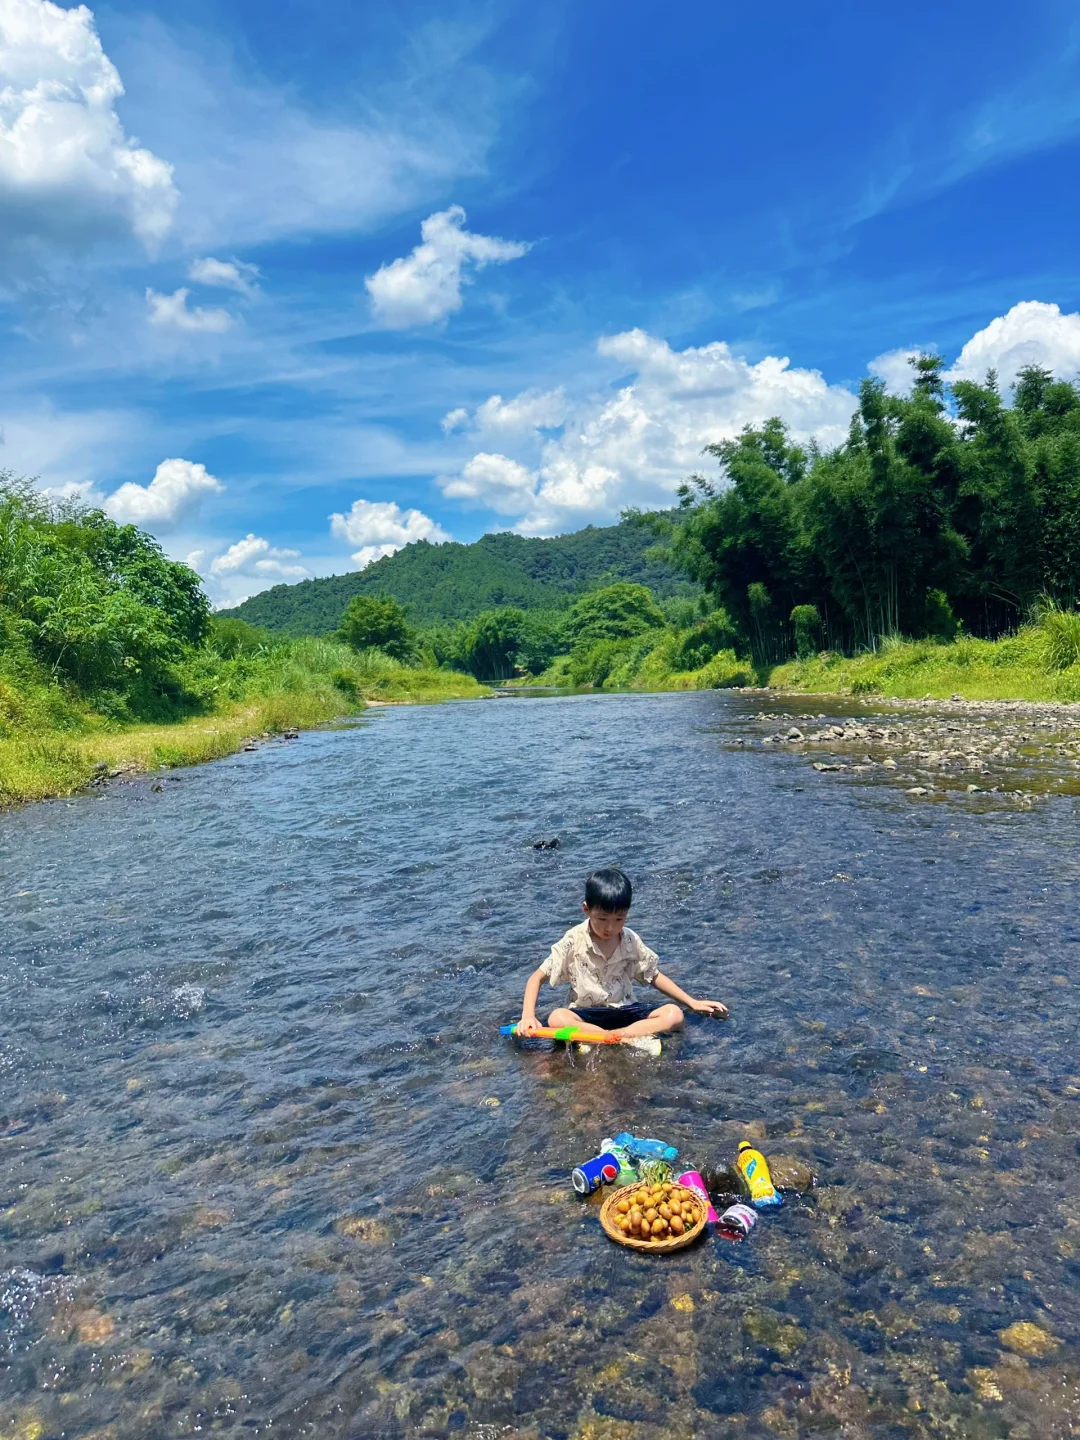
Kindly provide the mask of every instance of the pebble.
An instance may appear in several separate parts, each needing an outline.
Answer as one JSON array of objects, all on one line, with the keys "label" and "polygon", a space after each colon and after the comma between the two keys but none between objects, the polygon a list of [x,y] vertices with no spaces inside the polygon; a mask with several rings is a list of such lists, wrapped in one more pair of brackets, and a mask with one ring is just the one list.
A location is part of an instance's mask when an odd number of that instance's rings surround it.
[{"label": "pebble", "polygon": [[[932,793],[970,795],[998,794],[1016,807],[1027,809],[1044,793],[1068,782],[1071,794],[1080,778],[1080,705],[1015,701],[969,702],[954,694],[949,700],[851,700],[852,705],[897,707],[882,714],[823,724],[826,717],[812,714],[788,717],[772,712],[758,714],[757,720],[774,728],[785,718],[812,722],[803,729],[793,723],[780,730],[773,729],[748,743],[767,746],[784,745],[806,752],[816,773],[892,771],[908,793],[917,798]],[[1017,787],[1016,767],[1024,766],[1026,784]]]}]

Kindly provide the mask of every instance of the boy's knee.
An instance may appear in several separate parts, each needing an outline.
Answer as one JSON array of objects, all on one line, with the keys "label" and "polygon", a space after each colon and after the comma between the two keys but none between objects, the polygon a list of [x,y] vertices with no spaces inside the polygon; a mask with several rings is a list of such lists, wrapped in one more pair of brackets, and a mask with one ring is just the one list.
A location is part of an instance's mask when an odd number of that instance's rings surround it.
[{"label": "boy's knee", "polygon": [[678,1005],[671,1003],[660,1007],[659,1017],[664,1019],[669,1028],[676,1028],[682,1025],[684,1020],[684,1012]]}]

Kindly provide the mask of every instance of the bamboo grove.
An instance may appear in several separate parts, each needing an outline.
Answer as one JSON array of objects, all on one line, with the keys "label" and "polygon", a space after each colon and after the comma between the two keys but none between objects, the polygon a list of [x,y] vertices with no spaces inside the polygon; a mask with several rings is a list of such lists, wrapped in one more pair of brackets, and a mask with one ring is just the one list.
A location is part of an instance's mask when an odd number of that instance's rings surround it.
[{"label": "bamboo grove", "polygon": [[682,508],[674,519],[637,516],[665,539],[667,551],[726,611],[760,664],[814,651],[871,648],[886,635],[951,638],[961,632],[992,638],[1015,627],[1040,606],[1071,607],[1080,588],[1080,391],[1036,365],[1021,370],[1008,405],[992,371],[983,384],[962,380],[946,384],[941,357],[925,354],[913,358],[914,383],[909,397],[892,396],[876,378],[864,381],[846,442],[832,452],[796,446],[777,418],[706,448],[721,464],[721,484],[696,474],[681,492]]}]

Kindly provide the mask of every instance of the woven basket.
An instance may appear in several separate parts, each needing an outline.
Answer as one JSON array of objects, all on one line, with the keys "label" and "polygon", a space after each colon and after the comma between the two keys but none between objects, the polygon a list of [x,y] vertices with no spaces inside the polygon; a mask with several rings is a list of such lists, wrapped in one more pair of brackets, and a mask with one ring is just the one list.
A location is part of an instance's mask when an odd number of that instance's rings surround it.
[{"label": "woven basket", "polygon": [[600,1213],[600,1220],[606,1234],[617,1243],[631,1249],[652,1254],[664,1254],[683,1248],[695,1242],[705,1228],[707,1209],[704,1201],[698,1192],[677,1184],[672,1184],[672,1193],[678,1193],[680,1199],[691,1198],[696,1202],[701,1214],[699,1222],[681,1236],[672,1236],[656,1241],[644,1240],[628,1235],[618,1228],[614,1222],[616,1206],[623,1199],[632,1198],[637,1192],[651,1188],[645,1181],[634,1185],[614,1188],[603,1204]]}]

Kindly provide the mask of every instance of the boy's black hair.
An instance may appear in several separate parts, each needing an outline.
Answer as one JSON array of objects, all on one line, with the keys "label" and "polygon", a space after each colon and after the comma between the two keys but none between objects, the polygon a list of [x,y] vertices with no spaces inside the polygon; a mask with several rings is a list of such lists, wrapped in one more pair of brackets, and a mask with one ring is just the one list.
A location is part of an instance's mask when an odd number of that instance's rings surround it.
[{"label": "boy's black hair", "polygon": [[632,887],[630,879],[621,870],[614,868],[607,868],[594,871],[587,877],[585,889],[585,902],[589,909],[596,909],[608,912],[624,911],[630,909],[632,898]]}]

